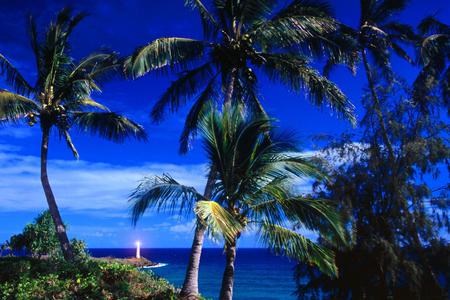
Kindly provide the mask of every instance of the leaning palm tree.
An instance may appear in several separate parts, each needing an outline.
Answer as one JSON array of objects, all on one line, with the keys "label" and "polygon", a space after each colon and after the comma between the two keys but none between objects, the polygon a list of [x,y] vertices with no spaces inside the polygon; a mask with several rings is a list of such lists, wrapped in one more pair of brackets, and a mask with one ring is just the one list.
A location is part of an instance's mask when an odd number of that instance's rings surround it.
[{"label": "leaning palm tree", "polygon": [[56,22],[50,24],[42,40],[38,35],[34,20],[30,17],[30,32],[32,49],[35,56],[37,72],[37,77],[34,85],[29,84],[14,66],[0,53],[0,72],[11,86],[12,91],[0,90],[0,119],[2,123],[18,123],[25,120],[31,126],[39,123],[42,133],[41,156],[41,180],[51,215],[55,225],[57,234],[65,259],[69,260],[73,258],[73,254],[47,174],[47,163],[49,140],[52,132],[56,132],[64,139],[76,158],[78,154],[68,131],[75,126],[83,132],[90,132],[120,143],[127,137],[132,137],[145,140],[146,134],[141,126],[126,118],[110,111],[103,105],[90,98],[93,91],[100,91],[98,81],[119,71],[121,63],[116,54],[105,51],[92,54],[78,62],[71,58],[68,39],[75,26],[83,19],[84,14],[71,15],[71,10],[66,8],[57,15]]},{"label": "leaning palm tree", "polygon": [[[421,38],[418,47],[418,63],[422,68],[414,83],[414,87],[413,98],[415,103],[419,105],[422,111],[427,111],[427,104],[435,102],[433,99],[442,99],[444,105],[448,106],[450,102],[450,26],[440,21],[433,16],[429,16],[422,20],[418,27]],[[435,91],[437,91],[440,97],[433,97]]]},{"label": "leaning palm tree", "polygon": [[[377,94],[375,71],[379,72],[389,83],[395,78],[391,68],[390,55],[393,50],[398,56],[412,63],[412,60],[402,46],[402,43],[413,43],[417,38],[411,26],[399,22],[393,18],[407,6],[408,0],[360,0],[360,16],[359,23],[357,28],[352,28],[340,23],[340,34],[334,37],[337,44],[342,51],[354,52],[353,53],[343,57],[354,56],[353,61],[362,60],[366,75],[376,116],[380,125],[383,141],[388,151],[389,157],[393,162],[394,156],[394,152],[392,144],[389,138],[387,125],[383,115],[382,104]],[[334,63],[339,62],[340,57],[333,57],[329,62],[330,68]]]},{"label": "leaning palm tree", "polygon": [[[173,37],[159,38],[145,46],[138,48],[125,64],[126,73],[135,78],[152,71],[177,73],[178,77],[163,94],[152,109],[151,116],[154,121],[161,121],[167,109],[174,112],[189,101],[194,101],[185,120],[185,124],[180,139],[180,152],[185,153],[197,131],[200,113],[207,103],[211,101],[236,103],[243,102],[248,108],[257,113],[264,113],[264,108],[258,97],[258,75],[266,75],[271,81],[284,84],[290,89],[298,93],[305,91],[314,104],[319,105],[326,103],[354,123],[353,106],[337,86],[319,73],[310,63],[317,53],[322,53],[316,49],[329,48],[327,36],[337,28],[337,23],[333,17],[330,7],[326,2],[294,0],[282,7],[283,1],[263,0],[223,0],[215,1],[185,0],[186,5],[194,9],[199,13],[203,28],[204,40],[198,40],[189,38]],[[198,294],[197,283],[200,253],[203,243],[204,229],[199,222],[192,246],[192,252],[182,292],[184,294]],[[204,196],[210,198],[213,185],[214,169],[209,174]],[[341,51],[330,51],[334,60],[341,60]]]},{"label": "leaning palm tree", "polygon": [[207,227],[212,237],[223,240],[226,258],[226,263],[220,295],[220,299],[232,299],[234,279],[234,264],[236,256],[236,241],[245,230],[256,230],[263,243],[276,253],[316,265],[320,270],[332,276],[337,273],[332,252],[292,229],[291,225],[300,223],[306,228],[312,230],[321,229],[332,233],[335,239],[342,241],[344,233],[339,216],[331,205],[325,201],[305,198],[296,193],[293,187],[299,178],[312,177],[319,178],[323,176],[315,161],[302,155],[292,141],[268,134],[273,128],[271,119],[264,115],[257,116],[246,113],[241,105],[235,106],[225,105],[223,113],[213,110],[201,114],[199,128],[204,141],[204,148],[210,163],[210,167],[215,169],[215,184],[210,198],[206,198],[192,187],[184,186],[168,175],[160,177],[144,179],[129,198],[132,203],[132,218],[135,223],[148,208],[155,208],[159,211],[184,214],[194,211],[203,225]]}]

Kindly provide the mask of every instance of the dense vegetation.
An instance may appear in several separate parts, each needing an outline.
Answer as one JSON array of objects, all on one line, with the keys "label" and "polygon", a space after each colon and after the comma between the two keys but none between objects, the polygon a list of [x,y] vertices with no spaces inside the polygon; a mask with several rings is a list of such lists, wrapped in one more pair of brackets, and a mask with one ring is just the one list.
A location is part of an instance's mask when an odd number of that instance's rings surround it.
[{"label": "dense vegetation", "polygon": [[[314,197],[332,199],[339,203],[338,209],[344,215],[349,237],[353,245],[349,248],[336,248],[336,262],[341,275],[337,278],[329,278],[302,264],[298,266],[299,298],[315,298],[319,295],[327,299],[386,299],[391,295],[397,299],[446,299],[450,281],[449,247],[447,242],[440,237],[440,230],[449,230],[447,184],[438,185],[436,179],[442,171],[442,165],[447,163],[450,151],[447,139],[449,127],[439,117],[440,111],[435,109],[433,114],[419,112],[417,107],[412,107],[412,101],[404,101],[411,95],[401,87],[396,86],[389,88],[378,88],[378,94],[389,113],[385,114],[390,128],[389,137],[395,148],[395,169],[391,168],[388,150],[381,146],[381,130],[374,123],[373,110],[368,109],[359,136],[359,143],[355,143],[355,136],[346,135],[339,139],[334,138],[325,154],[332,161],[342,161],[341,166],[330,165],[331,181],[316,186]],[[372,101],[368,100],[363,103],[369,107]]]},{"label": "dense vegetation", "polygon": [[[347,248],[335,247],[336,263],[340,273],[339,277],[333,278],[325,276],[309,265],[299,264],[296,272],[299,299],[390,299],[447,299],[450,292],[450,265],[448,259],[450,252],[448,242],[440,233],[449,231],[449,186],[445,179],[448,175],[450,154],[448,117],[449,89],[450,27],[433,17],[427,17],[419,24],[417,32],[406,24],[395,24],[404,31],[403,38],[408,38],[417,50],[417,60],[420,70],[416,79],[411,82],[398,77],[391,67],[387,48],[377,49],[372,64],[363,57],[368,79],[368,88],[361,99],[365,111],[358,130],[336,137],[329,138],[323,154],[333,164],[329,166],[330,181],[317,183],[312,197],[333,200],[339,203],[338,209],[342,214],[353,246]],[[407,6],[405,1],[361,1],[361,18],[369,27],[386,26],[386,22]],[[386,42],[382,42],[391,32],[386,29],[387,35],[381,30],[369,38],[378,41],[372,47],[394,46],[391,39]],[[412,62],[405,52],[395,48],[396,53]],[[324,237],[321,243],[330,244]]]},{"label": "dense vegetation", "polygon": [[163,300],[170,299],[176,299],[176,291],[166,280],[156,277],[150,273],[142,272],[131,266],[119,263],[110,263],[97,261],[89,259],[84,261],[68,262],[61,260],[45,260],[28,257],[5,257],[0,260],[0,299],[8,300],[45,299],[159,299]]},{"label": "dense vegetation", "polygon": [[[36,258],[47,257],[61,259],[64,257],[60,247],[52,217],[49,211],[47,210],[38,215],[35,219],[33,223],[27,224],[24,228],[22,233],[11,236],[11,238],[2,245],[5,250],[9,250],[10,253],[16,253],[30,255]],[[75,258],[79,260],[85,259],[88,255],[85,249],[86,247],[85,242],[75,239],[71,239],[71,247]]]},{"label": "dense vegetation", "polygon": [[[141,272],[136,267],[120,262],[100,260],[91,258],[85,248],[84,242],[76,240],[71,241],[74,259],[70,262],[65,261],[59,243],[52,218],[49,212],[45,211],[36,218],[34,223],[26,225],[22,233],[13,236],[4,244],[7,256],[0,258],[0,299],[24,299],[161,299],[176,299],[176,290],[168,282],[155,276],[150,272]],[[13,256],[18,253],[32,255],[30,256]]]}]

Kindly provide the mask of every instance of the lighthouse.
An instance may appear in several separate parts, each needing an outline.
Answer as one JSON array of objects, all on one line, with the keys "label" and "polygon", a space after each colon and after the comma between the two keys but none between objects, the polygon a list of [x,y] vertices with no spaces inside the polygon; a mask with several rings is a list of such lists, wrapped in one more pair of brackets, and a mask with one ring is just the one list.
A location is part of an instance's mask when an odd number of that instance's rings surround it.
[{"label": "lighthouse", "polygon": [[141,258],[140,251],[141,242],[139,241],[137,241],[136,244],[136,258],[139,258],[137,259]]}]

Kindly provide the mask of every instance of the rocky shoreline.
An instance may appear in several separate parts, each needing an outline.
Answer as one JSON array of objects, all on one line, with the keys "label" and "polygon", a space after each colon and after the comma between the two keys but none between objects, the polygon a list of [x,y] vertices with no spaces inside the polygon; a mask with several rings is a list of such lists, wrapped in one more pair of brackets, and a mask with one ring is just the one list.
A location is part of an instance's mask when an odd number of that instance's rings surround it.
[{"label": "rocky shoreline", "polygon": [[116,262],[125,264],[133,266],[139,268],[156,266],[158,263],[153,262],[143,257],[139,258],[132,257],[128,258],[124,258],[106,257],[101,257],[99,258],[93,258],[96,260],[110,262]]}]

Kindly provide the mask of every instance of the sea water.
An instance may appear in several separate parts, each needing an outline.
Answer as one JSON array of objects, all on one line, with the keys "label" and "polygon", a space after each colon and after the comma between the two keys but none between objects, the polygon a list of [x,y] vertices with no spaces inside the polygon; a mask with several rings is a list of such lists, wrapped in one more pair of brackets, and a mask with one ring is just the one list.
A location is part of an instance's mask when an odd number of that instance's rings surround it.
[{"label": "sea water", "polygon": [[[234,299],[239,300],[258,299],[262,300],[277,299],[297,299],[294,295],[295,285],[293,274],[295,263],[283,257],[275,256],[265,249],[238,249],[235,267]],[[178,287],[182,285],[191,249],[179,249],[141,249],[141,256],[162,265],[150,270],[156,274],[167,279],[171,283]],[[218,299],[225,262],[225,257],[222,249],[203,249],[201,260],[199,279],[199,289],[203,296],[213,299]],[[90,255],[97,257],[110,256],[121,258],[135,256],[135,249],[89,249]]]}]

